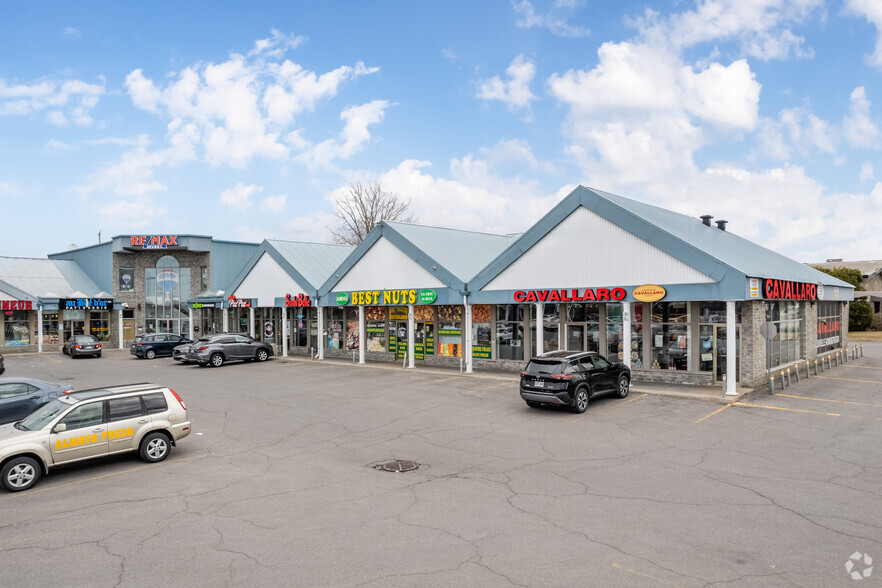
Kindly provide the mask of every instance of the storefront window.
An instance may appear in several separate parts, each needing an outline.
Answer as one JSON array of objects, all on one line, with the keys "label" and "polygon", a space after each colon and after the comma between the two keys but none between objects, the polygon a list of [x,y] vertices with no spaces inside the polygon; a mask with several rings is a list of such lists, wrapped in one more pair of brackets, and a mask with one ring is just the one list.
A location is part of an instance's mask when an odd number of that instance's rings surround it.
[{"label": "storefront window", "polygon": [[462,334],[461,330],[462,310],[462,306],[445,305],[437,306],[439,323],[437,335],[438,356],[462,357]]},{"label": "storefront window", "polygon": [[600,304],[567,304],[566,327],[567,349],[575,351],[592,351],[599,352],[600,338]]},{"label": "storefront window", "polygon": [[359,309],[356,307],[351,307],[346,309],[346,350],[355,350],[359,349],[360,340],[359,327]]},{"label": "storefront window", "polygon": [[523,347],[524,334],[523,329],[524,305],[496,305],[496,343],[498,359],[517,360],[524,360]]},{"label": "storefront window", "polygon": [[109,341],[109,322],[107,317],[107,313],[101,312],[92,312],[90,315],[90,324],[89,333],[94,336],[100,341]]},{"label": "storefront window", "polygon": [[[707,301],[698,303],[699,307],[699,371],[710,372],[714,371],[714,361],[718,362],[717,372],[725,373],[725,365],[726,350],[721,341],[726,332],[727,310],[727,303],[723,301]],[[736,302],[736,324],[740,324],[742,306],[741,302]],[[740,353],[736,359],[736,364],[740,373]],[[736,341],[736,350],[740,350],[740,341]],[[740,329],[736,329],[736,337],[740,337]]]},{"label": "storefront window", "polygon": [[472,305],[472,357],[482,359],[492,359],[492,344],[491,309],[490,305]]},{"label": "storefront window", "polygon": [[767,367],[771,369],[778,366],[789,364],[804,358],[801,342],[802,310],[801,304],[796,301],[777,301],[766,303],[766,320],[775,326],[771,329],[775,334],[769,341],[767,359]]},{"label": "storefront window", "polygon": [[327,315],[327,347],[330,349],[341,349],[345,343],[344,326],[344,309],[340,308],[333,308],[328,310]]},{"label": "storefront window", "polygon": [[691,368],[692,359],[691,348],[690,310],[688,302],[658,302],[652,303],[651,328],[652,344],[651,349],[652,369],[687,370]]},{"label": "storefront window", "polygon": [[4,324],[5,346],[17,346],[30,345],[31,341],[29,321],[30,312],[26,310],[16,310],[12,311],[4,311]]},{"label": "storefront window", "polygon": [[840,303],[836,302],[818,302],[818,326],[817,324],[818,353],[824,353],[832,350],[841,348],[841,324]]},{"label": "storefront window", "polygon": [[643,367],[643,307],[643,303],[637,302],[632,305],[631,328],[630,355],[631,365],[636,369],[642,369]]},{"label": "storefront window", "polygon": [[[168,332],[178,334],[185,334],[189,331],[188,314],[186,302],[190,295],[190,268],[181,268],[173,256],[165,255],[158,260],[155,268],[145,268],[145,310],[146,332]],[[233,322],[230,329],[235,333],[237,329]],[[246,329],[239,332],[248,332],[246,321]]]},{"label": "storefront window", "polygon": [[[554,351],[559,349],[560,320],[559,310],[561,305],[554,303],[545,303],[543,306],[543,353]],[[536,304],[530,305],[531,331],[531,352],[532,356],[537,356],[537,333]]]},{"label": "storefront window", "polygon": [[48,313],[43,313],[43,344],[59,344],[59,335],[58,326],[59,316],[57,312],[50,312]]}]

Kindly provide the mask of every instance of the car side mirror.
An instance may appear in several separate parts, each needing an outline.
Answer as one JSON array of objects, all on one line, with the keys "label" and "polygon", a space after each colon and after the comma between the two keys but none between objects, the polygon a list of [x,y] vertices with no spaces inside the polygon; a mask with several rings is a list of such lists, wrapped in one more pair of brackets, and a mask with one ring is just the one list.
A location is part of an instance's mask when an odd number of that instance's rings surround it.
[{"label": "car side mirror", "polygon": [[64,432],[68,429],[67,428],[65,423],[58,423],[54,428],[54,433],[60,433]]}]

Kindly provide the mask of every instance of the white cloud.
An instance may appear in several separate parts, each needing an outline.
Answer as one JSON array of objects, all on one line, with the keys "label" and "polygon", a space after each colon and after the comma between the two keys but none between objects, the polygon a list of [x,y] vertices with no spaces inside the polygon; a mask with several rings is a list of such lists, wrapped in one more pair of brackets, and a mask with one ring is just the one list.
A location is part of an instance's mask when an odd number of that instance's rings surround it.
[{"label": "white cloud", "polygon": [[850,99],[849,114],[843,119],[843,130],[846,140],[853,146],[869,148],[878,148],[879,129],[873,121],[870,112],[870,103],[867,97],[864,87],[857,87],[851,94]]},{"label": "white cloud", "polygon": [[876,67],[882,67],[882,4],[877,0],[845,0],[843,6],[845,11],[865,18],[877,28],[877,33],[876,44],[873,53],[869,54],[865,56],[867,63]]},{"label": "white cloud", "polygon": [[10,84],[0,78],[0,116],[25,116],[45,111],[47,120],[51,123],[60,126],[65,126],[72,123],[79,126],[91,126],[94,121],[90,115],[91,111],[106,92],[103,79],[100,84],[91,84],[77,80],[65,80],[61,81],[45,80],[27,84]]},{"label": "white cloud", "polygon": [[649,44],[665,46],[676,51],[702,43],[731,40],[740,41],[744,54],[764,60],[811,57],[814,51],[804,47],[804,38],[793,34],[789,25],[803,21],[813,14],[823,12],[824,8],[823,0],[702,0],[695,10],[676,13],[665,19],[656,12],[648,8],[643,16],[631,21]]},{"label": "white cloud", "polygon": [[789,161],[795,152],[804,157],[810,155],[812,150],[816,149],[829,154],[836,154],[836,138],[838,131],[829,124],[803,108],[782,109],[777,120],[769,119],[762,120],[757,133],[757,140],[763,155],[779,161]]},{"label": "white cloud", "polygon": [[383,100],[376,100],[368,103],[347,108],[341,112],[340,117],[345,123],[339,139],[330,139],[311,147],[300,155],[300,159],[312,168],[331,165],[336,159],[347,159],[366,145],[372,138],[368,127],[381,122],[390,103]]},{"label": "white cloud", "polygon": [[254,184],[246,186],[241,181],[233,187],[222,192],[219,199],[222,204],[234,209],[243,211],[249,209],[252,205],[250,198],[252,194],[261,192],[263,188]]},{"label": "white cloud", "polygon": [[570,0],[556,0],[552,12],[544,15],[537,15],[530,0],[512,0],[512,6],[517,16],[515,23],[517,27],[526,29],[537,27],[545,29],[557,36],[566,37],[582,37],[590,35],[590,30],[584,27],[567,23],[566,18],[559,14],[560,9],[570,10],[576,7],[576,3]]},{"label": "white cloud", "polygon": [[68,38],[77,39],[82,37],[81,31],[73,27],[65,27],[62,32],[62,36]]},{"label": "white cloud", "polygon": [[525,59],[523,55],[518,55],[511,63],[507,69],[508,81],[503,81],[497,76],[482,82],[479,87],[478,98],[486,100],[498,100],[506,104],[510,112],[530,107],[530,102],[536,99],[530,90],[530,85],[536,71],[534,64]]},{"label": "white cloud", "polygon": [[874,167],[872,163],[868,162],[864,162],[861,166],[861,169],[859,175],[859,179],[862,183],[871,180],[875,179]]},{"label": "white cloud", "polygon": [[454,51],[448,48],[442,48],[442,55],[447,61],[455,62],[459,60],[458,56],[456,55]]},{"label": "white cloud", "polygon": [[276,196],[268,196],[261,201],[260,210],[265,211],[278,212],[284,209],[287,199],[287,194]]},{"label": "white cloud", "polygon": [[134,105],[141,109],[174,119],[179,119],[198,128],[204,159],[211,164],[243,168],[255,158],[287,159],[293,149],[304,148],[308,143],[301,136],[301,130],[290,128],[298,114],[312,110],[323,100],[333,97],[345,81],[376,73],[380,68],[370,68],[359,62],[352,66],[343,66],[320,75],[288,60],[277,61],[284,52],[297,46],[304,40],[300,37],[287,36],[274,29],[270,38],[257,41],[253,50],[246,56],[233,53],[226,62],[202,64],[184,68],[162,88],[137,68],[126,77],[126,87]]}]

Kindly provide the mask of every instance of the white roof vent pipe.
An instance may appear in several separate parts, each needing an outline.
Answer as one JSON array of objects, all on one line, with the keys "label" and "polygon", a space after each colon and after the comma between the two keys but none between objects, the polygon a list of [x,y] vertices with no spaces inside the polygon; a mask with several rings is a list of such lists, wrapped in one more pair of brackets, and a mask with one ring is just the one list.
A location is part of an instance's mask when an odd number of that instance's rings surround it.
[{"label": "white roof vent pipe", "polygon": [[715,221],[717,228],[723,231],[726,231],[726,226],[728,221],[724,220],[719,220]]},{"label": "white roof vent pipe", "polygon": [[705,225],[709,227],[711,226],[711,221],[714,217],[710,215],[702,215],[700,218]]}]

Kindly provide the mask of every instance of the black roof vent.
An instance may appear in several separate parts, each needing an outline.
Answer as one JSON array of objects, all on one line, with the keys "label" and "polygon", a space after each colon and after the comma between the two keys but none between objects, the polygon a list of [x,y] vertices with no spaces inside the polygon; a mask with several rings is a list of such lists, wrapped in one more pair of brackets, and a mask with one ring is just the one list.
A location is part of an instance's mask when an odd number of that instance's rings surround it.
[{"label": "black roof vent", "polygon": [[700,218],[706,226],[711,226],[711,221],[714,217],[710,215],[702,215]]},{"label": "black roof vent", "polygon": [[728,221],[724,220],[717,220],[715,222],[717,226],[720,230],[724,231],[726,230],[726,226]]}]

